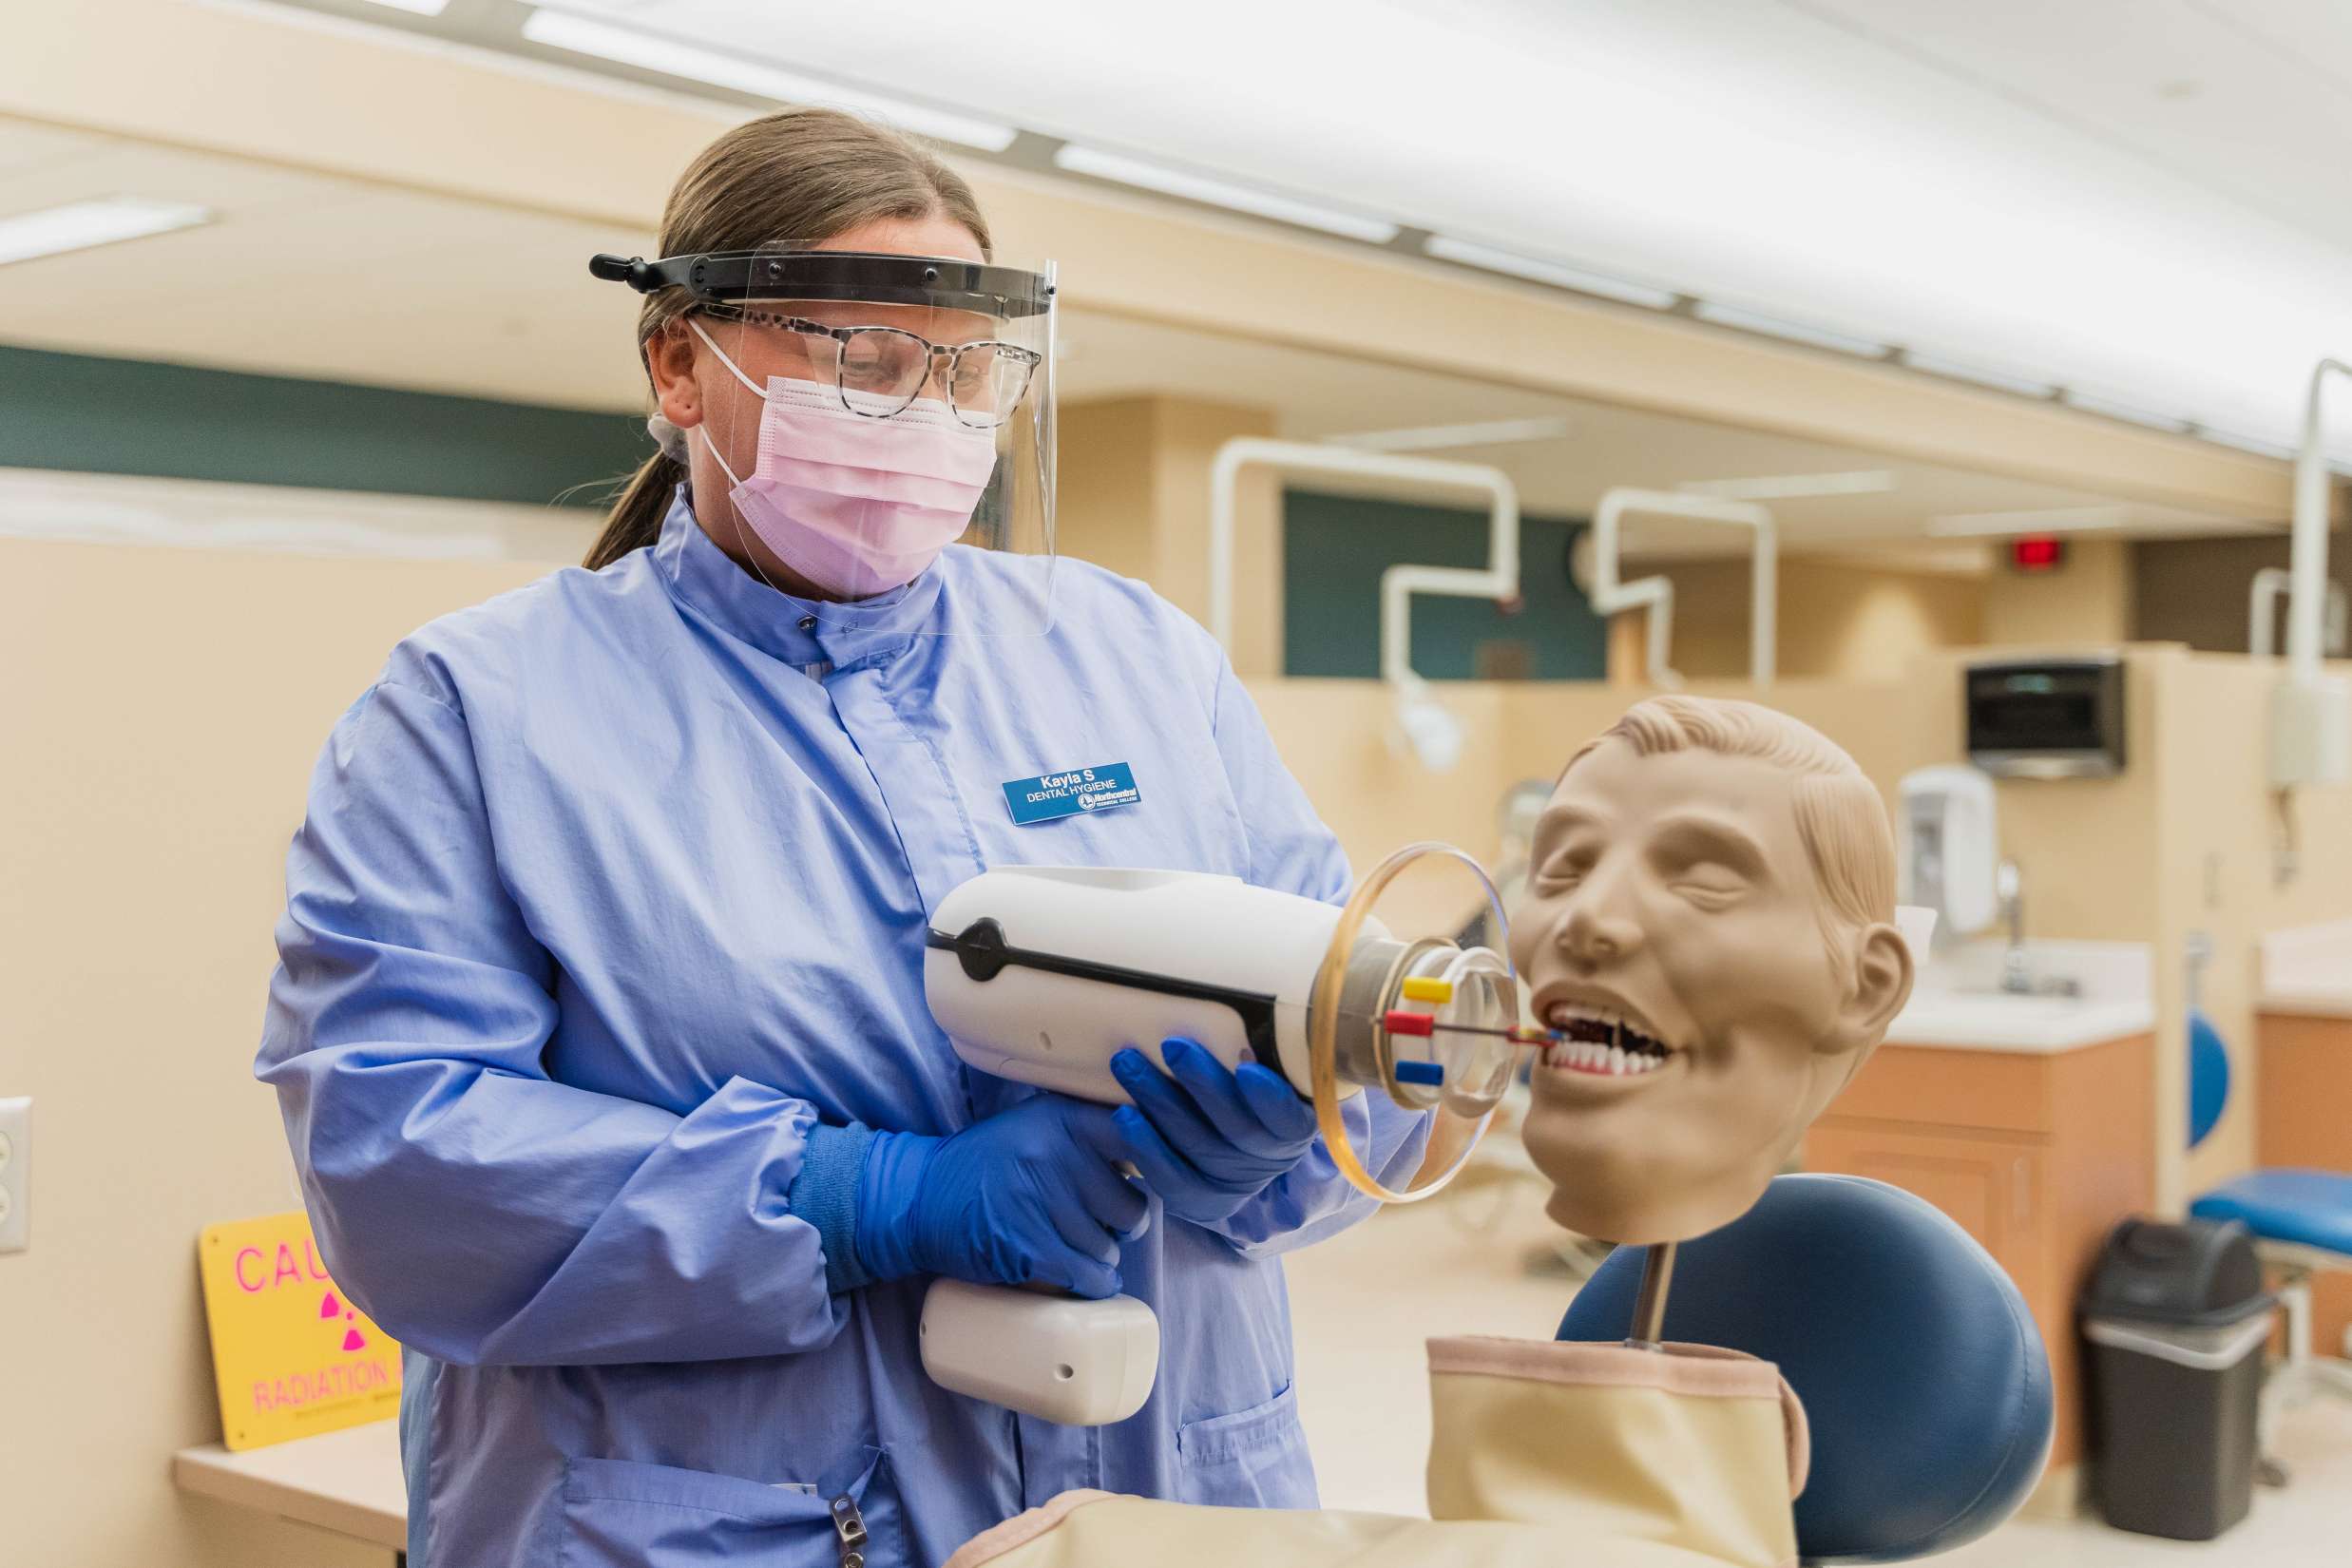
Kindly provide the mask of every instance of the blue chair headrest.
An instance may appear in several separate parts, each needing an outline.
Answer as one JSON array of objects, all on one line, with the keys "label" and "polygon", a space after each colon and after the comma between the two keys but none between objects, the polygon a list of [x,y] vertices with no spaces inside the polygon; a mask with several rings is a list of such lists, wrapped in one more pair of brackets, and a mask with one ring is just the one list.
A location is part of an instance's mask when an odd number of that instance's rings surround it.
[{"label": "blue chair headrest", "polygon": [[[1813,1441],[1810,1482],[1794,1507],[1799,1552],[1807,1563],[1893,1561],[1953,1549],[1983,1534],[2012,1515],[2041,1476],[2054,1426],[2053,1396],[2046,1352],[2030,1312],[2010,1278],[1970,1236],[1924,1200],[1885,1184],[1842,1175],[1780,1176],[1751,1211],[1726,1228],[1680,1246],[1666,1319],[1666,1338],[1739,1349],[1775,1363],[1807,1407]],[[1614,1252],[1574,1299],[1558,1336],[1566,1341],[1621,1341],[1628,1331],[1644,1250],[1628,1246]]]},{"label": "blue chair headrest", "polygon": [[2189,1052],[2189,1148],[2199,1146],[2220,1119],[2231,1087],[2231,1069],[2226,1045],[2216,1027],[2201,1010],[2190,1012],[2187,1035]]}]

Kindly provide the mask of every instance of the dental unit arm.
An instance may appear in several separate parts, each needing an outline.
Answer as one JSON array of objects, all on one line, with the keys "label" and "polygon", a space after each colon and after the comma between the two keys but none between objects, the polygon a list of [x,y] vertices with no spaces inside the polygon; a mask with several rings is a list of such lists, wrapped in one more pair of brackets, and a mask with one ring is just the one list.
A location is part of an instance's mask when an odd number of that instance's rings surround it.
[{"label": "dental unit arm", "polygon": [[[1501,931],[1501,903],[1475,860],[1445,845],[1421,844],[1399,851],[1366,878],[1344,908],[1248,885],[1234,877],[1170,870],[1017,866],[990,870],[953,889],[931,913],[925,960],[926,999],[961,1060],[974,1070],[1100,1103],[1127,1100],[1109,1064],[1117,1052],[1134,1045],[1158,1065],[1162,1040],[1195,1040],[1230,1070],[1251,1059],[1280,1073],[1315,1109],[1325,1146],[1341,1172],[1359,1190],[1385,1202],[1415,1201],[1435,1193],[1461,1168],[1517,1066],[1518,982],[1505,955],[1440,937],[1399,940],[1371,912],[1397,874],[1426,856],[1451,860],[1475,875]],[[926,1372],[942,1386],[1063,1425],[1098,1425],[1127,1419],[1149,1398],[1158,1360],[1158,1324],[1144,1304],[1124,1295],[1098,1301],[942,1278],[927,1293],[919,1336]],[[1444,1160],[1398,1189],[1381,1180],[1348,1127],[1348,1105],[1367,1091],[1467,1126],[1468,1136],[1446,1140]]]}]

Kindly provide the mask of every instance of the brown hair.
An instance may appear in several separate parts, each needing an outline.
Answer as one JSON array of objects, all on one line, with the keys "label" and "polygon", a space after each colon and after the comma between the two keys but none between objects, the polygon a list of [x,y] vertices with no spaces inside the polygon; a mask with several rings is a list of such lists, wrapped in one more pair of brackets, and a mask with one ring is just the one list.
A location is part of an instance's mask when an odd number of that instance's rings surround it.
[{"label": "brown hair", "polygon": [[[963,178],[908,138],[836,110],[802,108],[779,111],[731,128],[702,151],[681,175],[666,204],[659,239],[660,256],[747,250],[796,240],[823,239],[879,220],[946,217],[968,229],[988,257],[992,239],[976,198]],[[686,465],[665,451],[656,451],[627,482],[583,564],[596,570],[656,540]],[[651,340],[693,308],[693,298],[682,287],[669,287],[644,296],[637,328],[641,357]]]},{"label": "brown hair", "polygon": [[1641,756],[1694,749],[1763,761],[1790,773],[1797,827],[1823,899],[1822,929],[1841,976],[1851,978],[1851,935],[1865,927],[1893,921],[1897,885],[1894,839],[1882,796],[1847,753],[1816,730],[1787,715],[1752,702],[1669,695],[1641,700],[1573,755],[1561,775],[1605,742],[1621,741]]}]

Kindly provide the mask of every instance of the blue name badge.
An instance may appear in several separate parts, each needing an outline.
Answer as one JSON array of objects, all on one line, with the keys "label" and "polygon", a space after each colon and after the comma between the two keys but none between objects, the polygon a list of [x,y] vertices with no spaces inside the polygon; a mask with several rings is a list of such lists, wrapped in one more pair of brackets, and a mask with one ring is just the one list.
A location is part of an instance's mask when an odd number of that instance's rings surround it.
[{"label": "blue name badge", "polygon": [[1136,804],[1140,798],[1130,765],[1122,762],[1046,774],[1035,778],[1008,781],[1002,785],[1014,823],[1025,826],[1071,815]]}]

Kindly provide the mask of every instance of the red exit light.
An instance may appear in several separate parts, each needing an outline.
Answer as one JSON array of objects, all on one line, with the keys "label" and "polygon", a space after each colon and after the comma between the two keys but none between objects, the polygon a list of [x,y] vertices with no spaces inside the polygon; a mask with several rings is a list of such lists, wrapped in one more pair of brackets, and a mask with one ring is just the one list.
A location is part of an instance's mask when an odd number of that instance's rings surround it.
[{"label": "red exit light", "polygon": [[2022,572],[2043,572],[2053,570],[2062,565],[2065,559],[2066,547],[2063,540],[2048,536],[2032,536],[2014,539],[2011,545],[2011,564],[2014,569]]}]

